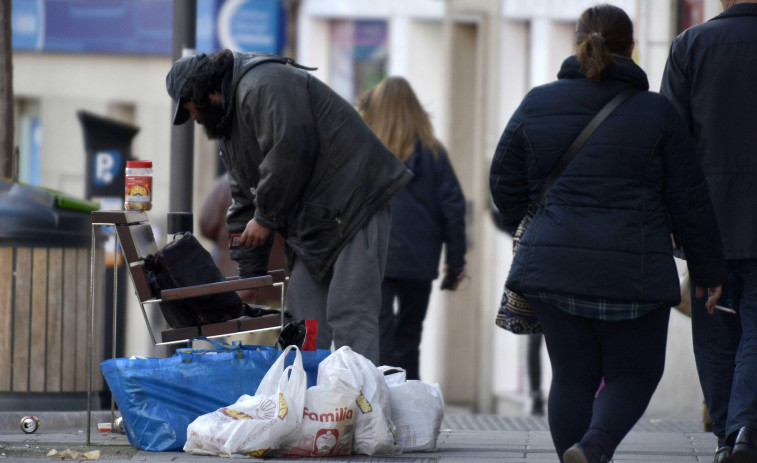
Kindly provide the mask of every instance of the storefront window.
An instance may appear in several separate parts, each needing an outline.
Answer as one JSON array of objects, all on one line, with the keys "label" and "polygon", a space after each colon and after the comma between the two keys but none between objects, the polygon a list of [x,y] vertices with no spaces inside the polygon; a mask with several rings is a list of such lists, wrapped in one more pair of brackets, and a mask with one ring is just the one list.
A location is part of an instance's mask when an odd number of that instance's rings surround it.
[{"label": "storefront window", "polygon": [[339,94],[350,102],[356,102],[361,93],[380,82],[386,75],[388,56],[388,29],[386,21],[376,20],[364,20],[362,21],[332,21],[331,26],[331,32],[330,71],[329,82],[332,88]]}]

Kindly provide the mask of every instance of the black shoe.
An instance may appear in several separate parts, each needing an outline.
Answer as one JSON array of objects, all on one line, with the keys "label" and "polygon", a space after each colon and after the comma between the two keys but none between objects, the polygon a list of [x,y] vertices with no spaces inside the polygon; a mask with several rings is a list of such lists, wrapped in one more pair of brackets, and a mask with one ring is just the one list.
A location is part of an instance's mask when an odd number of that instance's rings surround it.
[{"label": "black shoe", "polygon": [[580,444],[575,444],[563,453],[563,463],[606,463],[610,461],[606,455],[588,455]]},{"label": "black shoe", "polygon": [[589,429],[584,435],[580,442],[569,448],[563,455],[563,459],[564,463],[606,463],[610,461],[617,445],[609,435],[604,432],[597,429]]},{"label": "black shoe", "polygon": [[563,463],[588,463],[588,460],[582,448],[578,444],[574,444],[573,446],[566,450],[563,456]]},{"label": "black shoe", "polygon": [[714,459],[713,458],[713,463],[732,463],[731,456],[731,452],[732,450],[730,446],[722,446],[717,448]]},{"label": "black shoe", "polygon": [[731,454],[731,463],[757,463],[757,431],[751,429],[743,426],[739,431]]}]

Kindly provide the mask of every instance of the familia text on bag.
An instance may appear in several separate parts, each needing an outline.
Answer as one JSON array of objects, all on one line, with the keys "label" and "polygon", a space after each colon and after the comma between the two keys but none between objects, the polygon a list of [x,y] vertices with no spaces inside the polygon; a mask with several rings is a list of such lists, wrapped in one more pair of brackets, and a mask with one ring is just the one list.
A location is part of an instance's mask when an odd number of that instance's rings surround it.
[{"label": "familia text on bag", "polygon": [[341,381],[328,385],[316,385],[307,389],[301,427],[291,435],[289,439],[281,445],[281,451],[276,453],[288,457],[331,456],[343,456],[351,454],[354,435],[354,426],[357,409],[357,399],[359,395],[359,391],[351,385]]}]

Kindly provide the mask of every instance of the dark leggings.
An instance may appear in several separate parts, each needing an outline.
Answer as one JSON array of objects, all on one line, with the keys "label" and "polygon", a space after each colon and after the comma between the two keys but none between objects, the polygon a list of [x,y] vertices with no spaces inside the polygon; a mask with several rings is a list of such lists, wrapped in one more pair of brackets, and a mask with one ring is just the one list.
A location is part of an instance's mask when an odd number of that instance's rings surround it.
[{"label": "dark leggings", "polygon": [[[604,449],[609,456],[643,414],[663,374],[670,307],[661,308],[635,319],[619,321],[604,321],[570,315],[548,303],[533,300],[532,305],[543,328],[553,374],[548,403],[548,417],[552,438],[559,457],[572,445],[579,442],[590,429],[608,437],[609,447]],[[597,395],[597,390],[604,377],[605,385]]]},{"label": "dark leggings", "polygon": [[541,350],[543,335],[538,334],[528,336],[527,355],[527,367],[529,382],[529,390],[531,398],[540,397],[541,395],[541,358],[540,354]]},{"label": "dark leggings", "polygon": [[[408,380],[419,380],[419,358],[423,324],[426,314],[431,291],[431,281],[424,280],[385,278],[382,284],[382,303],[379,318],[380,340],[380,357],[379,361],[381,365],[397,366],[406,370],[406,376]],[[398,304],[398,312],[394,312],[394,303],[396,297]]]}]

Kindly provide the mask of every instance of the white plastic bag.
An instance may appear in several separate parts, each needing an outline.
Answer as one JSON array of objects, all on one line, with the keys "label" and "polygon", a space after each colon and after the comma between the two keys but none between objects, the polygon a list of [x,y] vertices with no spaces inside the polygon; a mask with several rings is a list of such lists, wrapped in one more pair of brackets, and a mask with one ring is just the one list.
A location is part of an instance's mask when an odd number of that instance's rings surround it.
[{"label": "white plastic bag", "polygon": [[[235,403],[199,417],[188,426],[186,443],[183,450],[189,453],[207,455],[245,455],[259,457],[276,448],[301,426],[307,380],[300,353],[296,346],[288,346],[263,378],[254,396],[243,395]],[[295,359],[291,367],[284,368],[286,354],[293,349],[295,350]]]},{"label": "white plastic bag", "polygon": [[391,396],[392,420],[396,428],[395,435],[395,440],[403,452],[431,450],[435,449],[438,436],[443,418],[444,401],[441,390],[438,384],[431,385],[415,380],[405,381],[406,376],[404,370],[393,367],[381,366],[379,370],[388,373],[385,377]]},{"label": "white plastic bag", "polygon": [[391,399],[388,387],[382,374],[372,362],[363,356],[351,350],[348,346],[344,346],[333,353],[321,362],[319,366],[317,384],[326,386],[337,384],[340,380],[351,385],[362,393],[357,400],[358,409],[355,421],[355,433],[353,445],[353,453],[370,455],[399,453],[399,449],[394,442],[394,426],[391,419]]},{"label": "white plastic bag", "polygon": [[283,456],[290,457],[329,456],[342,456],[351,454],[354,435],[354,423],[357,410],[356,400],[359,395],[359,390],[349,384],[340,381],[334,384],[326,386],[317,385],[307,389],[301,427],[281,446]]},{"label": "white plastic bag", "polygon": [[406,371],[400,367],[394,367],[385,365],[377,368],[384,376],[384,380],[390,388],[393,386],[402,384],[406,382]]}]

